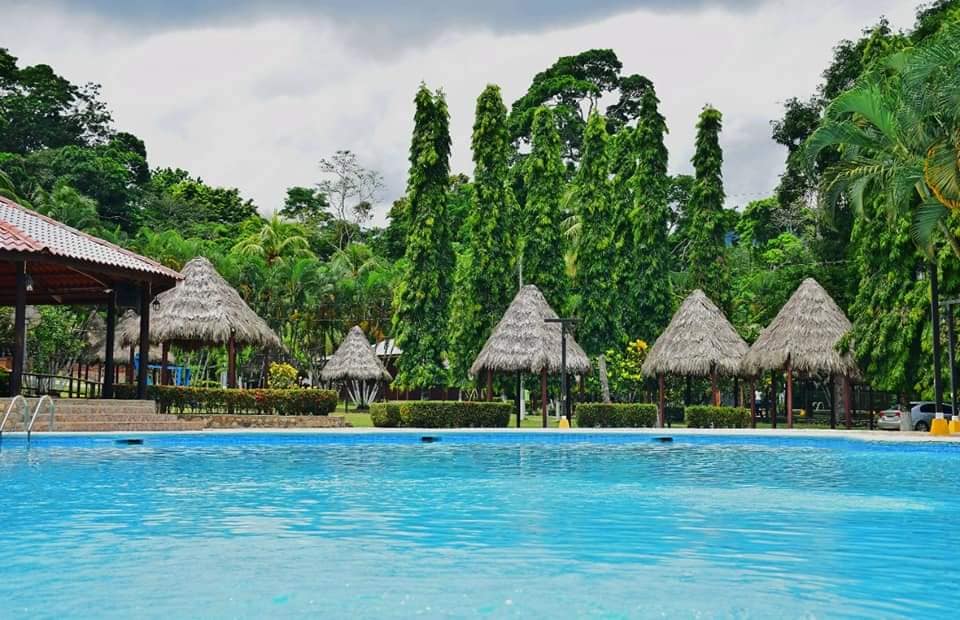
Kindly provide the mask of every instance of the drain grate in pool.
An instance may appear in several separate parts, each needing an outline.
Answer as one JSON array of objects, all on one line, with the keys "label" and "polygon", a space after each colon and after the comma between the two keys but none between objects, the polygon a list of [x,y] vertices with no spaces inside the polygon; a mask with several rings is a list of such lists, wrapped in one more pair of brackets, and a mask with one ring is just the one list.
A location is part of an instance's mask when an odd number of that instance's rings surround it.
[{"label": "drain grate in pool", "polygon": [[441,438],[437,436],[421,436],[419,440],[423,443],[433,443],[438,442],[442,439]]},{"label": "drain grate in pool", "polygon": [[117,445],[142,445],[145,441],[141,438],[125,438],[121,439],[114,440]]},{"label": "drain grate in pool", "polygon": [[668,436],[659,436],[653,438],[653,441],[663,443],[669,443],[673,441],[673,438]]}]

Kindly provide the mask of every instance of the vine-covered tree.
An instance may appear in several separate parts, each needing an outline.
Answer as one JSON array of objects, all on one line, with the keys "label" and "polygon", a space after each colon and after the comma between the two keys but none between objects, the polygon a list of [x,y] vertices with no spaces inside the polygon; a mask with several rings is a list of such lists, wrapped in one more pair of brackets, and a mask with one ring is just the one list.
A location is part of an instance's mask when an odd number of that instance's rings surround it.
[{"label": "vine-covered tree", "polygon": [[689,289],[701,288],[720,308],[729,313],[730,303],[729,272],[725,259],[725,240],[727,219],[723,207],[725,198],[722,176],[722,150],[718,141],[722,125],[721,112],[707,105],[700,114],[697,130],[695,150],[692,160],[695,171],[695,181],[690,201],[692,216],[688,254],[689,266]]},{"label": "vine-covered tree", "polygon": [[539,288],[550,305],[558,311],[564,306],[568,290],[568,280],[565,272],[564,247],[561,224],[562,218],[561,205],[565,184],[565,168],[562,158],[562,146],[552,110],[541,106],[534,114],[532,133],[532,150],[524,165],[524,183],[527,193],[522,219],[525,235],[522,254],[524,281],[535,284]]},{"label": "vine-covered tree", "polygon": [[447,188],[449,181],[450,138],[448,109],[443,92],[432,93],[422,84],[415,97],[414,129],[410,152],[410,168],[407,189],[407,208],[405,216],[409,231],[400,279],[395,293],[393,327],[396,344],[404,353],[397,360],[398,372],[393,383],[402,388],[422,388],[446,384],[446,374],[443,363],[449,285],[448,280],[453,262],[447,218]]},{"label": "vine-covered tree", "polygon": [[672,313],[672,299],[670,281],[671,258],[668,231],[670,216],[668,197],[670,179],[667,173],[668,153],[663,139],[667,131],[665,120],[658,110],[659,101],[651,83],[643,95],[635,139],[637,162],[634,173],[629,182],[632,201],[630,216],[632,231],[627,274],[618,279],[624,311],[624,329],[630,338],[652,342],[667,324]]},{"label": "vine-covered tree", "polygon": [[472,140],[474,168],[473,202],[462,235],[465,247],[458,258],[450,310],[450,339],[448,353],[452,377],[459,384],[466,382],[470,366],[515,293],[518,282],[515,269],[517,208],[510,185],[509,160],[511,149],[506,123],[506,113],[499,87],[490,84],[478,98]]},{"label": "vine-covered tree", "polygon": [[583,139],[583,155],[573,191],[573,198],[580,217],[580,231],[575,280],[575,308],[581,322],[577,329],[578,341],[590,355],[600,354],[611,348],[621,348],[626,340],[620,321],[622,304],[612,274],[615,256],[613,218],[609,196],[607,142],[608,138],[604,118],[595,112],[588,120]]}]

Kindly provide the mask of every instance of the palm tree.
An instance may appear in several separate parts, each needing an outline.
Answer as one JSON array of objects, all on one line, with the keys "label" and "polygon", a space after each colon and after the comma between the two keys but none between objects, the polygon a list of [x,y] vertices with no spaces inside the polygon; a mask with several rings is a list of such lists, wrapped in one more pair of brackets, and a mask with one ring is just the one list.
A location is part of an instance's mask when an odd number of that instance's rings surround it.
[{"label": "palm tree", "polygon": [[296,258],[312,256],[308,241],[298,225],[282,219],[275,213],[270,219],[264,222],[260,229],[242,239],[233,247],[232,252],[242,255],[261,257],[271,266],[279,261],[283,261],[289,258]]},{"label": "palm tree", "polygon": [[825,170],[821,191],[823,199],[832,206],[845,199],[857,212],[862,211],[865,195],[880,197],[892,214],[912,217],[911,235],[918,246],[930,254],[938,230],[950,244],[955,254],[960,258],[960,244],[944,221],[950,210],[960,210],[960,46],[960,25],[952,25],[919,47],[898,53],[869,72],[855,87],[836,98],[826,111],[822,124],[805,145],[807,161],[812,163],[824,149],[835,148],[841,153],[839,161]]}]

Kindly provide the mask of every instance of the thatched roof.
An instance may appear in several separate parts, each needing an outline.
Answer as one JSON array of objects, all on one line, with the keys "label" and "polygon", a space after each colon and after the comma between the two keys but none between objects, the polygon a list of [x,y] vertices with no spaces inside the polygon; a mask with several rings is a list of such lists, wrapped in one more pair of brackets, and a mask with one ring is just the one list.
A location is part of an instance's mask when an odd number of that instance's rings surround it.
[{"label": "thatched roof", "polygon": [[[86,336],[88,344],[84,352],[84,360],[92,362],[105,362],[105,350],[106,328],[105,321],[94,311],[88,320]],[[129,345],[125,346],[121,344],[119,336],[120,331],[134,329],[138,334],[139,326],[139,316],[131,310],[127,310],[117,322],[115,337],[114,360],[117,364],[126,363],[129,358]],[[162,351],[161,346],[154,344],[150,346],[149,361],[158,363],[162,361]],[[176,361],[173,352],[168,352],[168,362],[172,364]]]},{"label": "thatched roof", "polygon": [[725,317],[723,313],[706,295],[702,290],[697,289],[688,296],[673,317],[670,323],[651,348],[642,367],[642,373],[648,377],[662,374],[699,377],[709,376],[714,369],[720,376],[734,376],[739,374],[741,360],[748,350],[748,346]]},{"label": "thatched roof", "polygon": [[[157,296],[154,303],[159,305],[151,310],[150,335],[151,342],[168,342],[183,347],[193,348],[205,345],[227,345],[233,330],[237,345],[255,345],[267,347],[280,347],[280,340],[265,322],[249,308],[237,292],[219,274],[209,260],[198,256],[187,263],[182,272],[184,279],[173,288]],[[122,343],[126,345],[139,339],[139,326],[135,329],[125,329],[120,335]]]},{"label": "thatched roof", "polygon": [[362,380],[392,380],[392,377],[375,354],[374,350],[359,326],[354,326],[348,333],[336,351],[328,360],[321,372],[321,378],[326,381],[335,381],[347,379]]},{"label": "thatched roof", "polygon": [[760,334],[743,360],[743,371],[752,375],[768,370],[783,370],[789,360],[794,371],[803,374],[825,374],[845,376],[858,376],[859,372],[851,353],[839,353],[835,345],[851,330],[851,323],[834,301],[818,282],[808,277],[797,289],[772,321]]},{"label": "thatched roof", "polygon": [[[549,373],[559,373],[561,369],[561,327],[559,323],[546,323],[545,319],[558,317],[535,285],[526,285],[521,288],[488,339],[469,371],[474,376],[488,369],[498,373],[522,371],[537,374],[545,367]],[[588,373],[591,368],[589,357],[568,333],[567,338],[567,371],[575,373]]]}]

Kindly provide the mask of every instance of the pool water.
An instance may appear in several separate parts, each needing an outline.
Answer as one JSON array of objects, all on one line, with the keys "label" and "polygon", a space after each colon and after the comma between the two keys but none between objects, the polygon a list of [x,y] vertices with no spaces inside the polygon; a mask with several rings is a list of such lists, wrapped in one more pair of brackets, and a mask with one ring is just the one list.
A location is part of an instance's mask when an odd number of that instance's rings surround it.
[{"label": "pool water", "polygon": [[31,445],[8,435],[0,445],[0,618],[118,617],[333,617],[337,618],[446,617],[951,617],[960,605],[957,585],[960,446],[795,438],[677,436],[672,443],[653,442],[648,436],[456,433],[425,444],[418,435],[145,435],[143,445],[119,445],[110,437],[36,437]]}]

